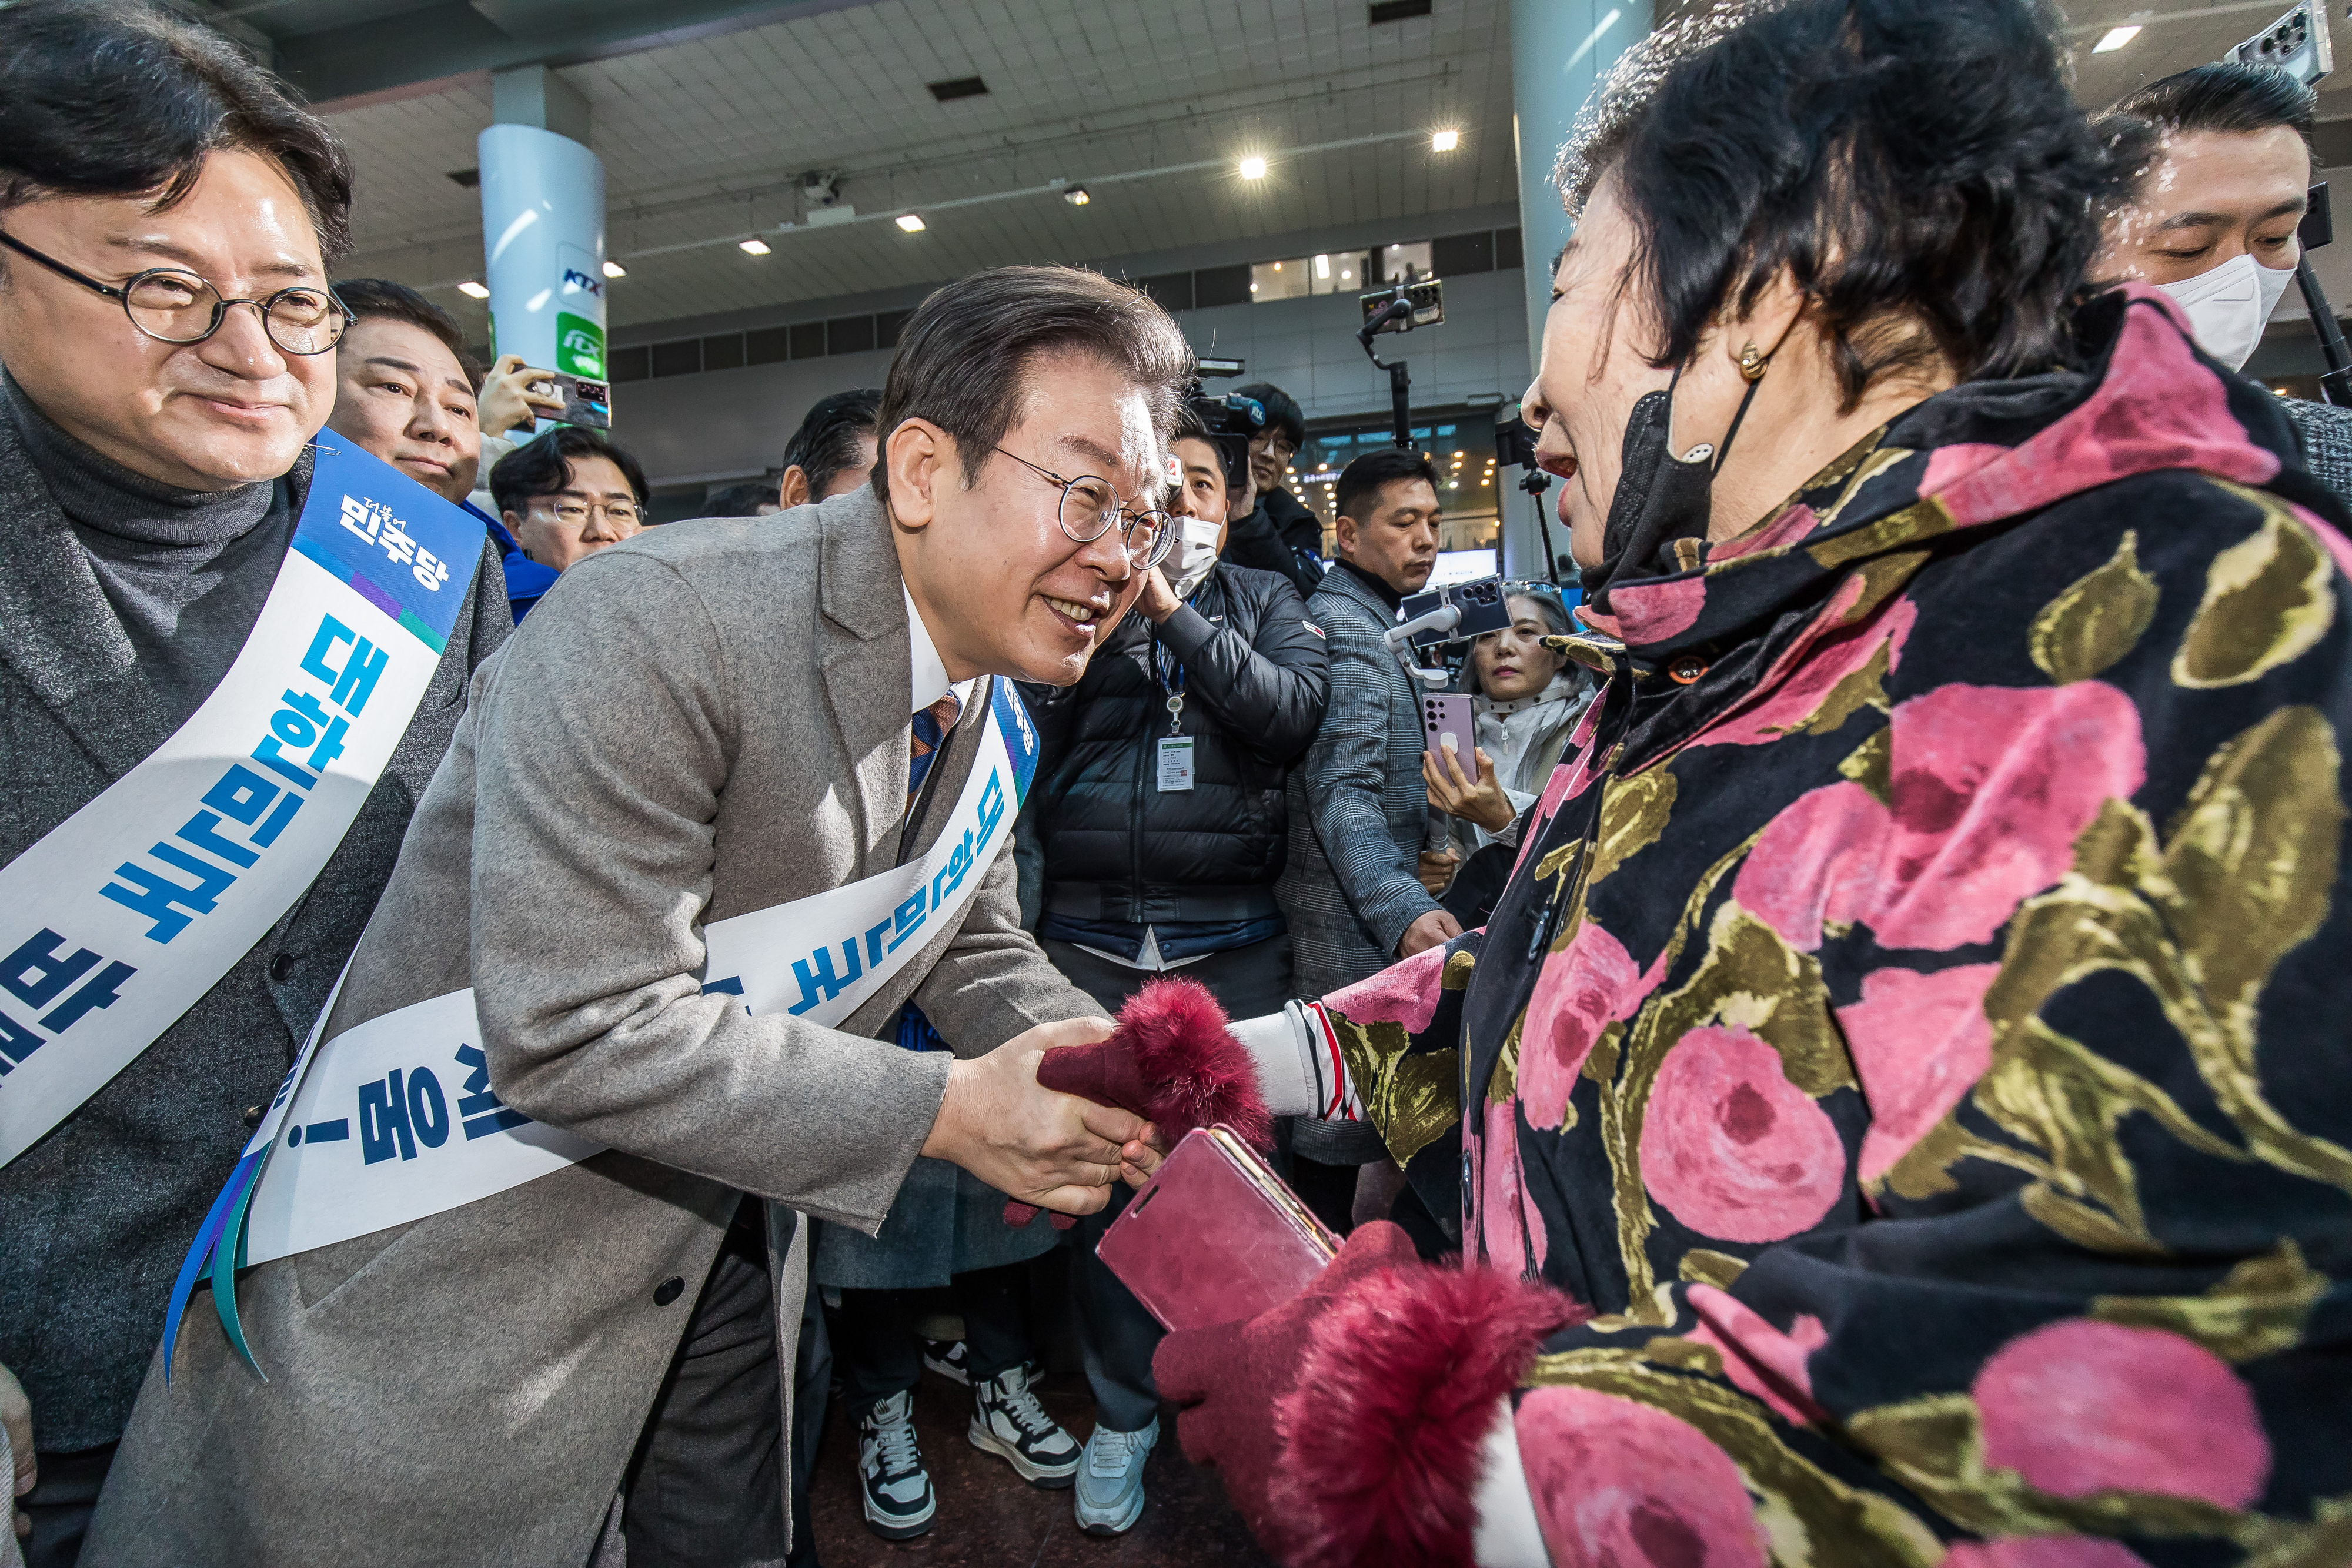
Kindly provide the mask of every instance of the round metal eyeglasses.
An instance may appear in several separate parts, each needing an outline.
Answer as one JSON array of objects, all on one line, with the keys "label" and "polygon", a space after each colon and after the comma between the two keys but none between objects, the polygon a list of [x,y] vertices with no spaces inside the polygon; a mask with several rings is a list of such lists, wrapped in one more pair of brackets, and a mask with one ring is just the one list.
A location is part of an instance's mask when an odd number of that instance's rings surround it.
[{"label": "round metal eyeglasses", "polygon": [[1150,571],[1165,559],[1175,543],[1176,528],[1169,514],[1160,509],[1136,510],[1124,508],[1111,482],[1092,475],[1069,479],[999,447],[995,450],[1062,489],[1058,520],[1063,532],[1080,544],[1093,542],[1117,523],[1122,527],[1121,542],[1134,570]]},{"label": "round metal eyeglasses", "polygon": [[120,287],[104,284],[0,232],[0,245],[61,276],[121,304],[131,324],[148,337],[177,346],[203,341],[218,330],[233,305],[254,307],[271,342],[284,352],[305,356],[324,353],[337,345],[350,321],[349,312],[330,288],[298,284],[260,298],[226,299],[214,285],[187,269],[172,267],[152,268],[134,275]]}]

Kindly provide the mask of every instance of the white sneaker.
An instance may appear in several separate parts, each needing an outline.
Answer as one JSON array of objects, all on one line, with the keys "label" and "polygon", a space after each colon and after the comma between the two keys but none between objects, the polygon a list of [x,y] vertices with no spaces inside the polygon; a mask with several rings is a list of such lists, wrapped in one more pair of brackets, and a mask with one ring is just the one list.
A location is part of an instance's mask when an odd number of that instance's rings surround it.
[{"label": "white sneaker", "polygon": [[935,1493],[920,1457],[911,1416],[911,1392],[901,1392],[873,1406],[860,1422],[860,1470],[865,1520],[873,1531],[887,1540],[905,1540],[929,1531],[936,1511]]},{"label": "white sneaker", "polygon": [[1139,1432],[1118,1432],[1097,1426],[1085,1445],[1075,1489],[1075,1515],[1080,1530],[1091,1535],[1110,1536],[1124,1532],[1136,1523],[1145,1504],[1143,1479],[1146,1464],[1160,1434],[1157,1418]]},{"label": "white sneaker", "polygon": [[969,1355],[967,1341],[940,1341],[925,1339],[922,1361],[926,1368],[961,1385],[969,1385]]},{"label": "white sneaker", "polygon": [[1069,1485],[1079,1466],[1079,1445],[1043,1410],[1029,1385],[1030,1368],[1015,1365],[992,1378],[973,1381],[973,1414],[967,1436],[973,1447],[1004,1458],[1023,1478],[1040,1489],[1055,1490]]}]

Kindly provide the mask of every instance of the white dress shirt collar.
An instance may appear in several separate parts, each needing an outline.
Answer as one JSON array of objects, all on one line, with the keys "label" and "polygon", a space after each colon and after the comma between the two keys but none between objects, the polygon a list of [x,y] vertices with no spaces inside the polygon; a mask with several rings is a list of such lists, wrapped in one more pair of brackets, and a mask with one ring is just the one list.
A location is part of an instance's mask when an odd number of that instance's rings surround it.
[{"label": "white dress shirt collar", "polygon": [[910,642],[910,673],[909,714],[922,711],[953,690],[966,706],[970,703],[974,682],[952,683],[912,597],[902,581],[902,595],[905,601]]}]

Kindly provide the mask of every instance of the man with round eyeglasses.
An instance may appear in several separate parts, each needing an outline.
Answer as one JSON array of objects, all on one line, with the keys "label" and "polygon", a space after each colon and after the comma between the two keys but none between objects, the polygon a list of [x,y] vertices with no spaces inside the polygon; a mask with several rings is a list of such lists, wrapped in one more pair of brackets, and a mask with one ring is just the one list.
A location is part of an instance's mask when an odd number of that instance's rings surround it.
[{"label": "man with round eyeglasses", "polygon": [[[344,243],[352,177],[331,131],[215,36],[96,6],[37,0],[0,12],[0,719],[9,782],[0,824],[0,1408],[21,1468],[16,1521],[34,1564],[72,1563],[162,1330],[174,1269],[351,952],[390,873],[411,810],[448,745],[469,676],[511,629],[493,555],[446,561],[456,617],[411,717],[382,693],[373,698],[391,751],[341,837],[326,832],[247,918],[230,913],[258,863],[301,840],[224,817],[108,803],[151,763],[170,768],[257,632],[313,486],[312,441],[330,413],[345,314],[324,269]],[[149,841],[205,869],[167,884],[109,880],[114,860],[89,867],[90,886],[193,902],[157,908],[153,928],[184,949],[218,919],[247,918],[259,939],[228,944],[174,1021],[132,1027],[142,985],[171,967],[171,946],[84,946],[21,869],[62,845],[106,841],[89,824],[126,810]],[[126,1040],[136,1054],[82,1097],[54,1092],[53,1065]],[[297,800],[297,781],[254,785],[222,799]],[[336,764],[323,729],[302,718],[323,761]]]}]

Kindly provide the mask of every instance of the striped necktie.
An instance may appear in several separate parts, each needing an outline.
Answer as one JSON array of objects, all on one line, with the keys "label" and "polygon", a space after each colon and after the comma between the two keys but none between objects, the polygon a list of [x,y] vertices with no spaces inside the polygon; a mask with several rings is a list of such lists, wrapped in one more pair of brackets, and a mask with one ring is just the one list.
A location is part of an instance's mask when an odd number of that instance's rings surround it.
[{"label": "striped necktie", "polygon": [[946,734],[953,729],[961,714],[961,700],[952,689],[946,695],[913,715],[907,810],[911,810],[936,753],[944,741]]}]

